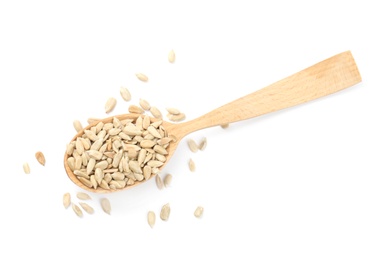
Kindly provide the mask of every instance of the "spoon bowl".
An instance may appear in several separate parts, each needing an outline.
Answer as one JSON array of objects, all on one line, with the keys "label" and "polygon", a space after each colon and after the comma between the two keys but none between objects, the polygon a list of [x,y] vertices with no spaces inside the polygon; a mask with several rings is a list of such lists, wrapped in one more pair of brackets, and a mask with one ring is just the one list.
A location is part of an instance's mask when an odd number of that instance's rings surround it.
[{"label": "spoon bowl", "polygon": [[[166,162],[160,167],[160,171],[165,166],[173,155],[180,141],[187,135],[195,131],[214,126],[222,125],[244,120],[259,116],[307,102],[339,91],[361,82],[361,77],[350,50],[329,58],[281,80],[259,90],[222,106],[204,115],[192,120],[176,124],[164,121],[161,123],[168,135],[174,137],[175,141],[170,143],[167,149]],[[146,181],[137,181],[133,184],[120,189],[105,189],[98,187],[94,189],[83,184],[72,171],[67,162],[69,155],[65,153],[64,160],[64,164],[67,175],[75,184],[88,191],[99,193],[107,193],[131,188]],[[82,136],[85,130],[89,130],[100,122],[107,123],[112,121],[114,117],[120,120],[129,119],[134,119],[144,115],[130,113],[106,118],[89,125],[75,135],[71,142]],[[153,122],[160,119],[150,118],[151,122]]]}]

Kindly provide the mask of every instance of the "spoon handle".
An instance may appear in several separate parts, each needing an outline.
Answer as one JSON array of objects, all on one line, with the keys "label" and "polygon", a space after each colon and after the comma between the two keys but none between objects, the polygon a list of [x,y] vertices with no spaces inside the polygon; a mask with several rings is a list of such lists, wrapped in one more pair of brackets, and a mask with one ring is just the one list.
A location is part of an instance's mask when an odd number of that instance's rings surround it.
[{"label": "spoon handle", "polygon": [[346,88],[361,82],[361,77],[352,55],[350,51],[346,51],[322,61],[316,64],[290,76],[261,89],[222,106],[198,118],[181,124],[184,131],[185,135],[194,131],[213,126],[221,125],[251,118],[275,111],[290,107],[328,95]]}]

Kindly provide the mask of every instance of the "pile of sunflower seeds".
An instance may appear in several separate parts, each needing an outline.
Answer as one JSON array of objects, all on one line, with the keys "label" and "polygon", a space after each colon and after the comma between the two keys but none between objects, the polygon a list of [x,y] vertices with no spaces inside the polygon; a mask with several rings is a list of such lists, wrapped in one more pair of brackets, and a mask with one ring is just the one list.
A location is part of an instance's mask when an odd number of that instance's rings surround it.
[{"label": "pile of sunflower seeds", "polygon": [[67,145],[66,151],[68,156],[67,163],[69,167],[80,181],[89,188],[114,189],[112,190],[121,189],[150,178],[152,174],[159,174],[159,168],[166,162],[167,149],[170,143],[173,139],[169,137],[160,120],[152,122],[148,115],[143,116],[139,116],[136,120],[130,119],[123,120],[113,117],[112,122],[105,123],[101,122],[87,130],[85,129],[82,135]]}]

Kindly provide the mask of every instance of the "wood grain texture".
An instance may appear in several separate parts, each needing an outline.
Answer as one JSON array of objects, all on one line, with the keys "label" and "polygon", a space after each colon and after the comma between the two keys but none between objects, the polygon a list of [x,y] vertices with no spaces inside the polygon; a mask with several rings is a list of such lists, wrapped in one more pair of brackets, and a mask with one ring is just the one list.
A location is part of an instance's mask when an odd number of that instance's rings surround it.
[{"label": "wood grain texture", "polygon": [[259,90],[220,107],[196,119],[180,124],[174,131],[179,139],[190,133],[204,128],[231,123],[259,116],[307,102],[336,92],[361,82],[361,77],[352,55],[350,51],[346,51],[325,60]]},{"label": "wood grain texture", "polygon": [[[160,168],[164,167],[173,155],[181,139],[192,132],[209,127],[231,123],[248,119],[301,104],[312,100],[332,94],[361,82],[361,77],[350,50],[327,59],[257,91],[235,100],[193,120],[177,124],[163,121],[163,125],[169,134],[176,137],[178,141],[171,143],[167,150],[168,152],[166,163]],[[64,161],[65,169],[70,179],[77,185],[88,191],[100,193],[115,192],[111,190],[95,189],[87,187],[79,181],[68,166],[67,161],[68,156],[65,152]],[[128,118],[137,118],[140,114],[125,114],[114,116],[121,120]],[[113,117],[102,119],[103,123],[112,122]],[[80,131],[71,141],[82,135],[84,131]],[[126,187],[125,189],[131,188],[144,182],[144,181]],[[89,129],[99,122],[95,122],[84,129]]]}]

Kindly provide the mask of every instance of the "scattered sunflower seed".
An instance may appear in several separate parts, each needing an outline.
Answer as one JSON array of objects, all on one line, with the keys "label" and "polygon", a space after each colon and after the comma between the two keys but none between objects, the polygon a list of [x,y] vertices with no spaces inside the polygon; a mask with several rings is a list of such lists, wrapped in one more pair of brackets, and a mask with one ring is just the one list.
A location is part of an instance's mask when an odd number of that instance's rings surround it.
[{"label": "scattered sunflower seed", "polygon": [[89,214],[93,214],[94,213],[94,209],[86,203],[80,202],[79,203],[80,205],[84,210],[86,212]]},{"label": "scattered sunflower seed", "polygon": [[150,108],[150,111],[153,116],[154,117],[159,119],[162,118],[162,115],[159,109],[153,106]]},{"label": "scattered sunflower seed", "polygon": [[172,180],[172,176],[171,174],[167,174],[164,178],[164,186],[166,187],[170,186]]},{"label": "scattered sunflower seed", "polygon": [[180,110],[179,110],[175,108],[169,107],[165,109],[171,114],[174,115],[179,115],[181,113]]},{"label": "scattered sunflower seed", "polygon": [[168,60],[170,63],[174,63],[175,61],[175,52],[172,50],[171,50],[168,55]]},{"label": "scattered sunflower seed", "polygon": [[87,124],[92,124],[96,122],[102,120],[98,118],[88,118],[87,122],[89,123]]},{"label": "scattered sunflower seed", "polygon": [[147,216],[147,220],[150,227],[153,228],[155,224],[156,218],[155,213],[153,211],[149,211]]},{"label": "scattered sunflower seed", "polygon": [[190,158],[188,165],[189,163],[189,167],[190,171],[194,172],[196,168],[195,165],[194,161],[191,159]]},{"label": "scattered sunflower seed", "polygon": [[137,73],[135,74],[137,78],[141,81],[146,82],[148,81],[148,77],[144,74],[140,73]]},{"label": "scattered sunflower seed", "polygon": [[188,146],[192,152],[197,152],[198,150],[198,146],[194,140],[192,139],[188,139],[187,142]]},{"label": "scattered sunflower seed", "polygon": [[45,166],[45,158],[42,152],[39,151],[35,153],[35,156],[37,160],[41,165]]},{"label": "scattered sunflower seed", "polygon": [[201,150],[202,151],[206,148],[207,144],[207,139],[204,137],[200,142],[198,147],[200,151]]},{"label": "scattered sunflower seed", "polygon": [[100,201],[101,206],[104,212],[110,215],[111,210],[111,206],[109,200],[106,198],[102,198]]},{"label": "scattered sunflower seed", "polygon": [[147,111],[150,110],[151,106],[150,106],[149,102],[143,99],[140,99],[139,104],[142,108],[143,109]]},{"label": "scattered sunflower seed", "polygon": [[163,205],[163,206],[160,213],[160,218],[165,221],[167,221],[169,217],[170,213],[170,206],[168,202],[167,204]]},{"label": "scattered sunflower seed", "polygon": [[70,193],[65,193],[63,196],[63,204],[65,208],[68,208],[69,207],[71,202],[71,198]]},{"label": "scattered sunflower seed", "polygon": [[142,108],[135,105],[130,105],[128,109],[128,110],[130,113],[143,114],[144,112],[144,110]]},{"label": "scattered sunflower seed", "polygon": [[164,184],[160,176],[159,175],[158,173],[155,177],[156,179],[156,184],[159,190],[160,188],[160,190],[163,189],[164,185]]},{"label": "scattered sunflower seed", "polygon": [[126,87],[121,87],[120,89],[120,93],[124,101],[130,101],[131,99],[131,95],[129,91]]},{"label": "scattered sunflower seed", "polygon": [[204,207],[199,206],[195,209],[194,214],[194,216],[198,218],[201,218],[203,214],[204,209],[202,208]]},{"label": "scattered sunflower seed", "polygon": [[83,192],[77,192],[77,195],[76,193],[77,198],[81,199],[82,200],[90,200],[91,198],[89,195]]},{"label": "scattered sunflower seed", "polygon": [[26,174],[29,174],[30,172],[30,168],[28,163],[24,163],[23,165],[23,169]]},{"label": "scattered sunflower seed", "polygon": [[221,128],[225,129],[229,127],[229,124],[224,124],[219,126],[221,126]]},{"label": "scattered sunflower seed", "polygon": [[82,211],[81,210],[76,204],[72,203],[72,208],[75,213],[78,217],[82,217],[83,215]]},{"label": "scattered sunflower seed", "polygon": [[81,122],[78,120],[74,120],[73,123],[74,129],[75,127],[76,132],[79,132],[83,130],[83,128]]},{"label": "scattered sunflower seed", "polygon": [[108,113],[112,111],[116,105],[116,99],[112,97],[111,97],[106,101],[105,108],[105,112]]}]

